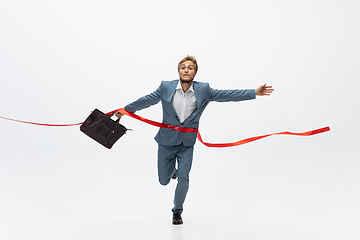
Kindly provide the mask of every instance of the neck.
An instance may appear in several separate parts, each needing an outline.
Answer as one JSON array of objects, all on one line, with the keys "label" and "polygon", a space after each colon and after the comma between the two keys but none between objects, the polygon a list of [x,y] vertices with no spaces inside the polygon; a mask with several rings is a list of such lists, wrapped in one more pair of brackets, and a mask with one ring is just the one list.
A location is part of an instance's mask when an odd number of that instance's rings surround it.
[{"label": "neck", "polygon": [[180,83],[182,88],[184,92],[187,92],[190,87],[191,86],[193,81],[189,82],[186,81],[186,82],[182,80],[180,80]]}]

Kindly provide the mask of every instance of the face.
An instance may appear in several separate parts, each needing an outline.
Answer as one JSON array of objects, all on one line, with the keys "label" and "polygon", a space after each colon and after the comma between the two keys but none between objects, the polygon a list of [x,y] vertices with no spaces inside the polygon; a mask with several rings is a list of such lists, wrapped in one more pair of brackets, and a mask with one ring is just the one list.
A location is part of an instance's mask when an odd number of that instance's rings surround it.
[{"label": "face", "polygon": [[195,72],[195,66],[193,62],[191,61],[186,61],[182,63],[181,63],[179,71],[179,75],[181,80],[186,82],[189,83],[194,79],[196,73]]}]

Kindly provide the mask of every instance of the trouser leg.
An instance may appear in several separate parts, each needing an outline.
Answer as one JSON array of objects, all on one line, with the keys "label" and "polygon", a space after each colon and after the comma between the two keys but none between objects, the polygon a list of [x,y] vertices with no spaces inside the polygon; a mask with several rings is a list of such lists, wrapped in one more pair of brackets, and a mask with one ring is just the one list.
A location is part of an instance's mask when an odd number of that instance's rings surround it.
[{"label": "trouser leg", "polygon": [[174,208],[171,210],[175,213],[183,213],[183,204],[185,200],[188,191],[189,185],[189,175],[191,168],[193,156],[193,146],[189,147],[186,147],[182,145],[178,146],[165,146],[158,144],[158,173],[159,181],[161,185],[167,185],[170,181],[175,169],[176,158],[178,162],[178,174],[177,185],[175,190],[174,203]]},{"label": "trouser leg", "polygon": [[183,211],[183,204],[185,200],[188,191],[189,185],[189,174],[191,169],[193,156],[193,146],[189,147],[185,147],[186,146],[180,146],[178,151],[176,155],[178,163],[178,181],[177,186],[175,191],[174,202],[174,207],[172,210],[173,213],[177,213],[181,214]]},{"label": "trouser leg", "polygon": [[158,175],[160,184],[165,186],[169,183],[174,172],[175,168],[176,159],[176,155],[178,148],[177,146],[173,147],[174,146],[164,146],[159,144],[158,147]]}]

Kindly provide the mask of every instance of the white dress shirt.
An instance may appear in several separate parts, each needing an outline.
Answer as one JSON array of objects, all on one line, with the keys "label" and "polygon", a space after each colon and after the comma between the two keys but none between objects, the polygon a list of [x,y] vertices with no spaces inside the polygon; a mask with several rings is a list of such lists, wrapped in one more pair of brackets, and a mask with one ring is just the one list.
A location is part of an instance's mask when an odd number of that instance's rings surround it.
[{"label": "white dress shirt", "polygon": [[197,105],[195,93],[193,88],[193,84],[191,84],[191,85],[187,92],[184,92],[179,81],[172,99],[172,104],[180,120],[180,122],[184,122],[193,112],[197,107]]}]

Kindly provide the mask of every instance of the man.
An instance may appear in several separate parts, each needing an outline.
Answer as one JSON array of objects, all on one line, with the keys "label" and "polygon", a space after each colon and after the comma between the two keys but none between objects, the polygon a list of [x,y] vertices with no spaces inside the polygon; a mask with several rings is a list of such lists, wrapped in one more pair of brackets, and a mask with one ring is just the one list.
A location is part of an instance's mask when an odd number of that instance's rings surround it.
[{"label": "man", "polygon": [[[194,57],[188,55],[178,63],[178,71],[180,80],[167,81],[163,81],[157,90],[125,106],[125,110],[135,113],[137,111],[151,106],[161,101],[163,112],[163,123],[176,126],[190,128],[198,128],[200,118],[204,110],[210,101],[224,102],[231,101],[238,101],[254,99],[257,96],[270,95],[273,91],[272,87],[265,84],[256,89],[246,90],[221,90],[213,89],[206,83],[193,81],[198,69],[197,61]],[[158,175],[160,184],[165,186],[170,182],[171,178],[177,179],[177,184],[175,192],[173,214],[173,225],[183,224],[181,215],[183,211],[183,206],[189,185],[189,174],[192,164],[194,144],[197,136],[197,132],[189,132],[183,133],[173,129],[160,128],[155,138],[158,144]],[[123,115],[117,111],[116,116],[119,117]],[[177,160],[178,168],[174,168]]]}]

